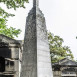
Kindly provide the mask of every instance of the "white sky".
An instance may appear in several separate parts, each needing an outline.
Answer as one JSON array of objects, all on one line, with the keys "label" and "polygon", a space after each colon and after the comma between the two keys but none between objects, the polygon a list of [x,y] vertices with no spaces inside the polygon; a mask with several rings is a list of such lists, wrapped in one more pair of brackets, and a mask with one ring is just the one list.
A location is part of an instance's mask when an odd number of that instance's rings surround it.
[{"label": "white sky", "polygon": [[[63,38],[64,40],[64,45],[69,46],[72,51],[72,52],[76,60],[77,58],[77,38],[76,40],[77,32],[77,0],[38,0],[40,1],[39,6],[42,11],[43,12],[46,19],[46,23],[47,27],[48,30],[52,32],[50,33],[54,33],[54,35],[57,35]],[[17,9],[15,12],[13,9],[9,10],[6,9],[6,11],[10,12],[15,14],[15,17],[13,17],[9,18],[8,25],[10,26],[14,26],[12,27],[18,28],[22,30],[22,32],[17,39],[22,40],[24,39],[24,33],[26,20],[26,16],[27,16],[29,11],[32,7],[32,0],[29,0],[29,4],[26,4],[26,9],[20,8],[22,9]],[[2,7],[5,8],[5,6]]]}]

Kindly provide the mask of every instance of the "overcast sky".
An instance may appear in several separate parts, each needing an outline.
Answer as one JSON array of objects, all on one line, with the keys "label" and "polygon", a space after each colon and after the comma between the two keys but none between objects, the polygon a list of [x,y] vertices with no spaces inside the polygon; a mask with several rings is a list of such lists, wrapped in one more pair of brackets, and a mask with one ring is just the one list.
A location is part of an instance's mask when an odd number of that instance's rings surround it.
[{"label": "overcast sky", "polygon": [[[72,51],[72,52],[76,60],[77,58],[77,38],[76,40],[77,32],[77,0],[39,0],[40,4],[39,2],[39,6],[42,11],[43,12],[46,19],[46,21],[47,29],[53,33],[55,34],[53,35],[57,35],[63,38],[64,39],[64,43],[63,45],[69,46]],[[22,32],[17,39],[22,40],[24,39],[24,33],[26,20],[26,16],[27,16],[29,11],[32,7],[32,0],[29,0],[29,2],[30,3],[26,4],[26,9],[21,8],[16,10],[15,12],[13,9],[9,10],[8,11],[5,7],[5,6],[2,7],[6,9],[6,11],[16,14],[15,15],[15,17],[13,17],[9,18],[8,25],[10,26],[14,26],[12,27],[18,28],[22,30]]]}]

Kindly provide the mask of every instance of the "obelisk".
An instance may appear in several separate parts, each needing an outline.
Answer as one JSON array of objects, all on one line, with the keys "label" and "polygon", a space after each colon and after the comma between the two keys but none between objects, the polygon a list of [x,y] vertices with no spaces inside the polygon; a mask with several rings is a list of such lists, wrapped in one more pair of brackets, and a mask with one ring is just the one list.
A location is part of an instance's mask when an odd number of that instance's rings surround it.
[{"label": "obelisk", "polygon": [[44,16],[42,12],[39,8],[39,0],[33,0],[33,7],[28,14],[26,21],[25,35],[24,39],[24,43],[23,52],[22,56],[21,73],[20,77],[53,77],[51,64],[50,53],[48,40],[46,26],[45,20]]}]

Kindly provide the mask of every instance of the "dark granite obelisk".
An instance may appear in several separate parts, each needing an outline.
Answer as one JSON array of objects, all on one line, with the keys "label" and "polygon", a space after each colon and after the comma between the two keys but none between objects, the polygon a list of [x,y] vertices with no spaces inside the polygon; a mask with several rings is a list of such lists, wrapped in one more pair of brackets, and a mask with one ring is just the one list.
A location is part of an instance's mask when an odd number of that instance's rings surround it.
[{"label": "dark granite obelisk", "polygon": [[33,7],[29,13],[26,21],[26,26],[25,33],[24,44],[22,58],[21,74],[20,77],[53,77],[51,65],[51,61],[50,56],[49,47],[47,33],[45,20],[44,16],[42,12],[39,8],[38,5],[39,7],[39,3],[38,1],[40,0],[33,0]]}]

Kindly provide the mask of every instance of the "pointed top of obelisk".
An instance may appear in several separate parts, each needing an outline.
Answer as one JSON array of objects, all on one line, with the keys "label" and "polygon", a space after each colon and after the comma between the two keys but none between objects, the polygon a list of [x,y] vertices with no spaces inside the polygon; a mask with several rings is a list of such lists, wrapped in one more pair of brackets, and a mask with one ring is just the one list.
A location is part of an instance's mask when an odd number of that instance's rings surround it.
[{"label": "pointed top of obelisk", "polygon": [[39,0],[33,0],[33,7],[38,7],[39,5]]}]

